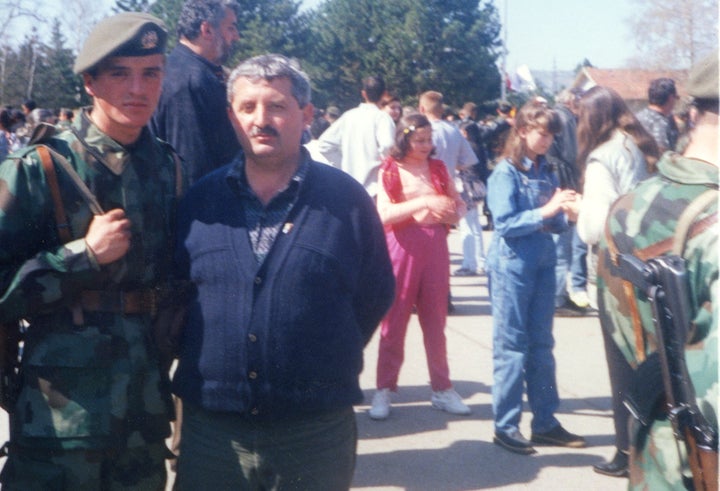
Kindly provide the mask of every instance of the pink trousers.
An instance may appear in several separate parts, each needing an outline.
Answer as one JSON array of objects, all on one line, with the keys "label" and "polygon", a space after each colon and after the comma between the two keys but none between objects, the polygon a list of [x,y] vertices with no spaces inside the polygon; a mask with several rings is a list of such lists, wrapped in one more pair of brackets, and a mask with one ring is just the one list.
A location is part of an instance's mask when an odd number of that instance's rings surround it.
[{"label": "pink trousers", "polygon": [[386,232],[386,238],[396,280],[396,292],[394,302],[381,324],[381,333],[377,371],[377,389],[397,390],[399,373],[404,359],[404,341],[410,316],[415,305],[422,332],[432,390],[439,391],[448,389],[452,386],[449,376],[444,329],[446,323],[449,286],[449,255],[447,243],[447,229],[442,225],[423,226],[415,224],[410,224]]}]

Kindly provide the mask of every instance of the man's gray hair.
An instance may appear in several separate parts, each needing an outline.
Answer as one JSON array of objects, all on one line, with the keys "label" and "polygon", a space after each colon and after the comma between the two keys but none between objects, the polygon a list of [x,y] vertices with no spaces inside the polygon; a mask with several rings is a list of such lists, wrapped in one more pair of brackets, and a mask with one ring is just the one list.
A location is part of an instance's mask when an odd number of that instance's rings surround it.
[{"label": "man's gray hair", "polygon": [[292,85],[292,94],[302,109],[311,101],[311,87],[309,78],[306,73],[301,70],[297,62],[279,54],[267,54],[254,57],[244,61],[231,72],[228,82],[228,102],[232,103],[235,96],[235,81],[241,77],[247,78],[254,83],[260,80],[272,81],[277,78],[288,78]]}]

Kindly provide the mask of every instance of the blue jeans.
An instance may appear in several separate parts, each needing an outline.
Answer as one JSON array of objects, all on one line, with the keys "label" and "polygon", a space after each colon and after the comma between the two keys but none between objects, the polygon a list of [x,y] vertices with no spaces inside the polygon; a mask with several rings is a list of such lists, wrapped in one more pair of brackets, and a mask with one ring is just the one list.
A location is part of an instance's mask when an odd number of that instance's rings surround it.
[{"label": "blue jeans", "polygon": [[587,245],[579,237],[575,224],[570,224],[570,228],[564,232],[553,236],[555,241],[556,247],[557,261],[555,269],[556,280],[555,299],[555,307],[559,307],[563,305],[567,297],[567,274],[569,269],[572,292],[583,291],[587,289],[587,265],[586,261],[588,249]]},{"label": "blue jeans", "polygon": [[480,223],[478,207],[477,205],[468,206],[468,211],[464,218],[460,220],[460,229],[463,252],[463,256],[461,268],[476,271],[485,266],[485,257],[482,233],[482,227]]},{"label": "blue jeans", "polygon": [[550,431],[559,424],[554,415],[559,405],[559,398],[555,376],[555,360],[552,352],[554,345],[552,330],[554,310],[553,298],[555,289],[554,259],[555,245],[549,234],[535,233],[533,237],[499,243],[498,261],[493,261],[490,271],[493,324],[493,368],[494,381],[492,390],[495,431],[508,433],[519,428],[522,410],[524,386],[527,386],[527,397],[533,416],[531,427],[534,434]]}]

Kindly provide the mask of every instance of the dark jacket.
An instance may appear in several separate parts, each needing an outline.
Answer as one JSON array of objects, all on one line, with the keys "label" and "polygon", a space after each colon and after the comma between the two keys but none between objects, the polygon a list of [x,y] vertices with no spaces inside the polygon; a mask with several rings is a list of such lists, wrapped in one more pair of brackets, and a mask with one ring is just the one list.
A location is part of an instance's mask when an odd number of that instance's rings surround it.
[{"label": "dark jacket", "polygon": [[171,144],[185,162],[191,184],[213,170],[230,162],[239,150],[240,146],[227,114],[227,98],[222,67],[214,64],[193,52],[183,44],[178,44],[168,57],[161,99],[150,123],[150,128],[157,137]]},{"label": "dark jacket", "polygon": [[547,160],[554,166],[561,189],[572,189],[576,191],[581,191],[579,169],[577,163],[577,138],[576,134],[577,122],[576,117],[568,107],[559,103],[555,108],[561,120],[561,129],[560,133],[556,134],[552,145],[546,154]]},{"label": "dark jacket", "polygon": [[202,179],[187,195],[180,207],[177,255],[179,271],[193,281],[196,291],[182,339],[179,364],[173,383],[175,393],[187,402],[209,410],[234,412],[261,418],[276,418],[288,415],[338,409],[363,400],[357,377],[363,368],[362,351],[394,297],[394,278],[382,226],[372,201],[362,186],[340,170],[311,161],[306,177],[300,185],[298,198],[265,260],[258,268],[252,251],[239,194],[239,177],[244,170],[242,157]]}]

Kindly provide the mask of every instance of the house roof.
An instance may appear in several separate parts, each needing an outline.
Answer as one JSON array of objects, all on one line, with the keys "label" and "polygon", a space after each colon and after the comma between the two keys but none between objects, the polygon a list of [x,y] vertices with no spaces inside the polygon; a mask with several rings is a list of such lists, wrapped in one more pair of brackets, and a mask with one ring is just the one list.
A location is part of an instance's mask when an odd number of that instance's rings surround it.
[{"label": "house roof", "polygon": [[685,86],[688,76],[688,72],[683,70],[649,70],[627,69],[604,69],[589,67],[584,67],[578,74],[573,86],[588,89],[594,85],[598,85],[614,89],[624,100],[647,100],[647,91],[651,81],[658,78],[672,78],[675,82],[679,97],[687,96]]}]

